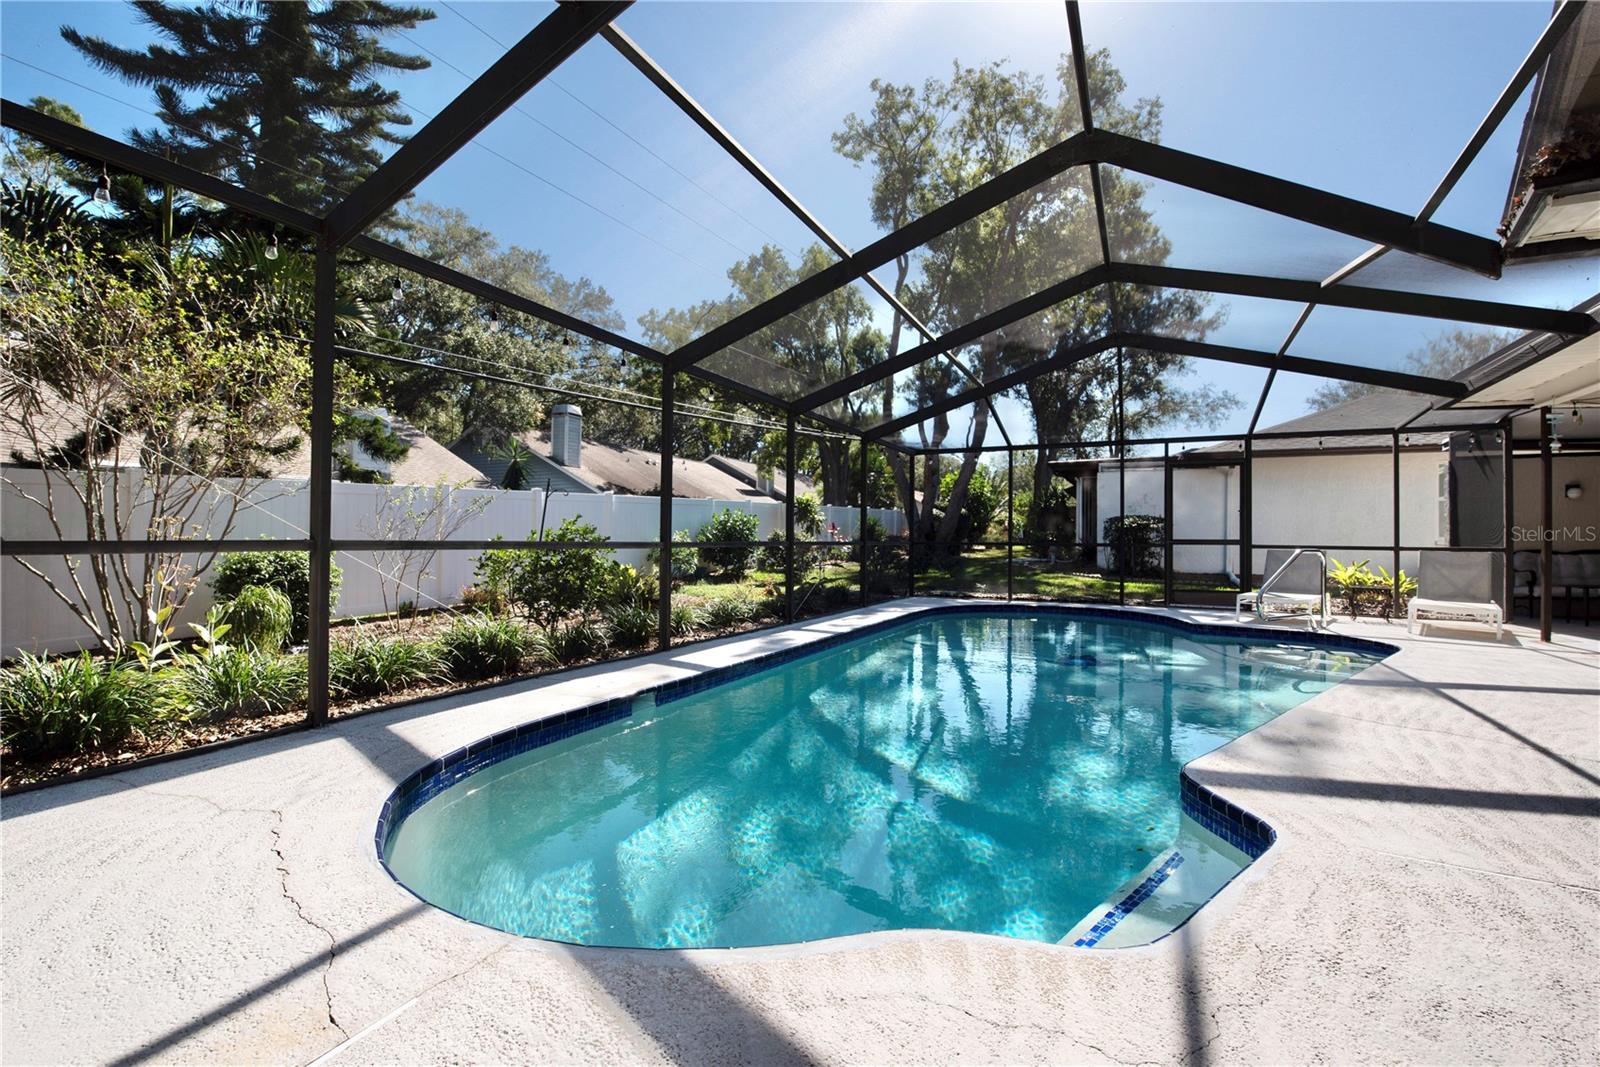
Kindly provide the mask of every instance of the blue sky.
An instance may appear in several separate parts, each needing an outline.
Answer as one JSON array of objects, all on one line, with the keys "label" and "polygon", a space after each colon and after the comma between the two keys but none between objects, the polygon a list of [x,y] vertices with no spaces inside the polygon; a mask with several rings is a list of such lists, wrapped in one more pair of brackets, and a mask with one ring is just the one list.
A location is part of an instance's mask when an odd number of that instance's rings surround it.
[{"label": "blue sky", "polygon": [[[1551,5],[1538,3],[1227,4],[1085,4],[1084,27],[1088,47],[1109,49],[1135,97],[1160,96],[1165,106],[1164,143],[1404,211],[1418,210],[1537,36]],[[797,252],[810,235],[604,42],[592,42],[423,184],[418,197],[461,209],[506,242],[543,249],[562,273],[588,276],[609,290],[635,333],[638,314],[724,294],[726,265],[770,241]],[[1068,41],[1061,3],[852,4],[640,3],[618,22],[846,243],[857,248],[881,235],[867,213],[868,174],[833,153],[829,138],[846,114],[868,109],[872,77],[917,83],[963,64],[995,61],[1051,78]],[[76,105],[92,127],[115,134],[148,121],[149,94],[90,69],[57,35],[64,22],[130,44],[148,39],[121,4],[8,2],[0,7],[0,87],[11,100],[46,94]],[[1366,247],[1362,242],[1154,182],[1146,199],[1173,245],[1171,264],[1320,278]],[[435,5],[439,16],[394,44],[431,54],[433,69],[397,80],[420,125],[498,56],[499,48],[532,28],[552,4],[468,2]],[[1498,283],[1396,255],[1356,281],[1565,307],[1597,291],[1593,261],[1515,269]],[[1430,320],[1346,313],[1318,308],[1293,352],[1387,367],[1442,328]],[[1439,211],[1436,220],[1488,236],[1499,221],[1515,149],[1519,107]],[[1275,350],[1300,308],[1273,301],[1219,298],[1229,317],[1214,341]],[[1219,428],[1243,429],[1264,376],[1257,370],[1199,363],[1192,377],[1235,391],[1244,402]],[[1279,379],[1262,424],[1300,415],[1315,381]],[[1006,418],[1020,440],[1028,419],[1010,403]]]}]

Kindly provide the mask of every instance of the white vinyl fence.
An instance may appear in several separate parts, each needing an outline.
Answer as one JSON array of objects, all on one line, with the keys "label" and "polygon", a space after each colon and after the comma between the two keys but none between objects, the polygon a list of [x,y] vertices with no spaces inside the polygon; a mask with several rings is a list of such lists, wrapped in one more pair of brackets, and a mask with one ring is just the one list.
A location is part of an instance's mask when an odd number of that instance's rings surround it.
[{"label": "white vinyl fence", "polygon": [[[337,483],[332,487],[332,536],[337,539],[416,539],[481,540],[500,536],[513,543],[551,533],[570,517],[590,524],[608,541],[656,541],[659,530],[659,498],[608,494],[586,495],[491,489]],[[425,608],[457,604],[462,590],[473,583],[476,550],[446,550],[435,553],[399,550],[336,554],[343,578],[335,614],[350,617],[395,609],[404,600]],[[238,502],[239,484],[211,488],[182,537],[306,538],[310,496],[306,479],[280,479],[249,484]],[[0,569],[0,654],[11,656],[17,651],[66,651],[93,643],[89,629],[16,559],[7,557]],[[56,531],[46,511],[28,497],[43,498],[47,477],[42,471],[6,467],[0,491],[0,535],[9,540],[50,540],[84,538],[82,513],[59,473],[51,475],[62,529]],[[774,501],[673,499],[673,527],[694,536],[719,510],[736,509],[758,515],[761,539],[784,529],[784,504]],[[854,538],[859,520],[858,507],[825,507],[825,523],[837,524],[840,538]],[[178,622],[200,621],[212,602],[204,574]],[[29,561],[67,588],[71,577],[66,562],[57,557],[31,557]],[[132,538],[142,537],[150,510],[122,494]],[[906,533],[904,513],[896,509],[869,509],[894,537]],[[648,568],[646,549],[617,549],[614,557],[641,570]],[[86,562],[80,562],[79,579],[92,598],[95,589]],[[129,556],[127,566],[138,576],[144,559]],[[183,562],[191,570],[208,557],[194,555]]]}]

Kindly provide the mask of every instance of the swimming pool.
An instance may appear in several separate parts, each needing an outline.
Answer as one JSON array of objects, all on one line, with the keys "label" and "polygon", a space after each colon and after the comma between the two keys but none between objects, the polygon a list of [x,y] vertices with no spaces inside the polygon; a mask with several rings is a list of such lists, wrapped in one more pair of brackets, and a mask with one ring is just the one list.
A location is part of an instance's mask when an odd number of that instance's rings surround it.
[{"label": "swimming pool", "polygon": [[1104,942],[1121,907],[1169,929],[1200,904],[1156,891],[1188,862],[1189,896],[1210,893],[1266,846],[1269,830],[1180,779],[1181,765],[1281,714],[1381,658],[1383,646],[1231,636],[1102,612],[985,609],[926,614],[787,660],[659,690],[486,739],[411,776],[386,806],[377,845],[392,875],[421,898],[464,918],[514,933],[581,944],[666,948],[767,945],[889,929],[940,928],[1082,944]]}]

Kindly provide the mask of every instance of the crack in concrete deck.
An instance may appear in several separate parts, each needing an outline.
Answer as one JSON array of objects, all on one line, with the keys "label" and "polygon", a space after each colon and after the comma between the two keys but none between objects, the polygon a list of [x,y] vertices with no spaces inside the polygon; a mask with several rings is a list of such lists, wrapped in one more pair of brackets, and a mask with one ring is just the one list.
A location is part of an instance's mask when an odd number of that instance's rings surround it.
[{"label": "crack in concrete deck", "polygon": [[277,821],[269,830],[273,839],[271,850],[278,860],[277,869],[280,875],[280,888],[283,898],[291,904],[302,921],[320,932],[328,939],[329,945],[326,963],[322,970],[321,977],[326,1003],[327,1020],[348,1040],[349,1033],[335,1015],[330,975],[337,953],[338,941],[333,932],[310,916],[302,903],[289,889],[290,873],[287,860],[282,850],[283,811],[276,809],[269,809]]}]

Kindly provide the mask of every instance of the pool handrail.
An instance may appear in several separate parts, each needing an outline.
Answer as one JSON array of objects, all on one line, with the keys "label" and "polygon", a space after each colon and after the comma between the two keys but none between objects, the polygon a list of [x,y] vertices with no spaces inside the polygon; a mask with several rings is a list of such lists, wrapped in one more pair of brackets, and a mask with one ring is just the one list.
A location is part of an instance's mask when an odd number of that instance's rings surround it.
[{"label": "pool handrail", "polygon": [[1293,550],[1287,560],[1264,580],[1260,588],[1248,596],[1253,596],[1255,613],[1259,621],[1267,621],[1266,602],[1268,597],[1275,596],[1285,603],[1304,603],[1299,599],[1303,594],[1272,593],[1272,587],[1294,564],[1303,555],[1313,555],[1319,559],[1319,588],[1315,613],[1308,614],[1308,625],[1328,625],[1328,598],[1327,587],[1328,559],[1326,553],[1317,549],[1298,548]]}]

